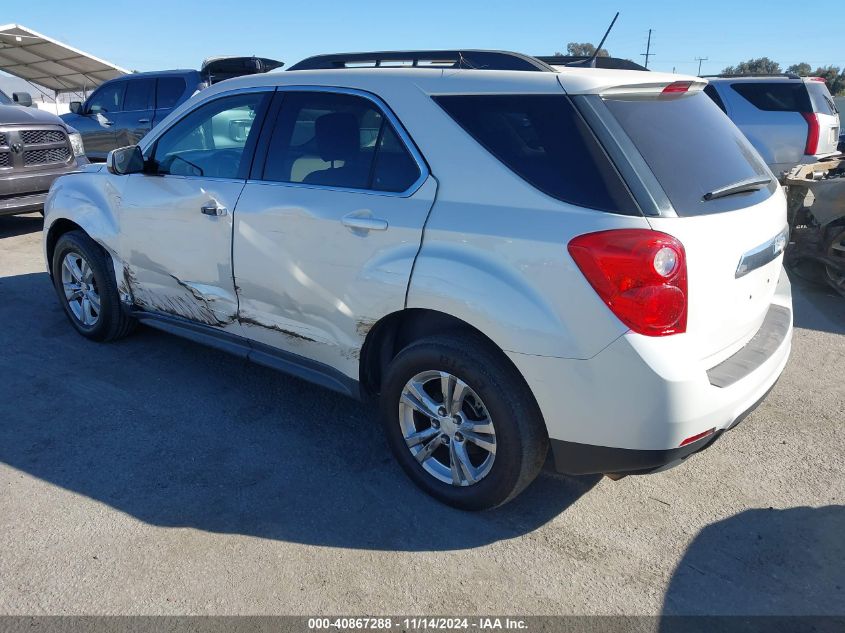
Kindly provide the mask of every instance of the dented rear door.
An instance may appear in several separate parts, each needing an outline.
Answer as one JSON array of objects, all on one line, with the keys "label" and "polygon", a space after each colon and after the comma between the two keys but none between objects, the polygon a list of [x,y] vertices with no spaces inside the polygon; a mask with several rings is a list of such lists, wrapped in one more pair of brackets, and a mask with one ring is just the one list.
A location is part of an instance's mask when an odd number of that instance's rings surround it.
[{"label": "dented rear door", "polygon": [[315,89],[278,91],[278,115],[270,114],[266,126],[266,161],[259,148],[252,175],[239,200],[235,216],[233,260],[243,334],[258,343],[331,366],[357,380],[359,354],[369,329],[383,316],[403,309],[412,267],[422,239],[423,228],[438,187],[402,126],[376,98],[351,91],[337,92]]}]

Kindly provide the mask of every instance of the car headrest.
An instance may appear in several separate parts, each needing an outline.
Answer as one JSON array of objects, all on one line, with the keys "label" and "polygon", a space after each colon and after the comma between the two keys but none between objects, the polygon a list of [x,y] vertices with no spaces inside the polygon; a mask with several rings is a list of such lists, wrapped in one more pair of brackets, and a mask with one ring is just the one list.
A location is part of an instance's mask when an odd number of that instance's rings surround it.
[{"label": "car headrest", "polygon": [[322,160],[327,161],[336,161],[341,160],[346,161],[354,157],[360,150],[360,133],[357,118],[350,112],[336,112],[323,115],[316,119],[315,126],[316,143]]}]

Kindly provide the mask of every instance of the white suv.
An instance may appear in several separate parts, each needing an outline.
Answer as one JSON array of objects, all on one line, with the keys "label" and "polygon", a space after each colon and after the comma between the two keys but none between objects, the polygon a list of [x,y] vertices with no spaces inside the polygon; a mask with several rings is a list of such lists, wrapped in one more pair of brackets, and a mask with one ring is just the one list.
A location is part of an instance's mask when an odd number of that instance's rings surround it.
[{"label": "white suv", "polygon": [[799,77],[795,75],[723,75],[711,78],[705,91],[745,134],[775,174],[779,176],[800,164],[811,163],[836,154],[840,130],[839,112],[822,77]]},{"label": "white suv", "polygon": [[566,473],[644,473],[668,467],[709,446],[764,398],[788,360],[792,330],[791,291],[781,263],[786,236],[786,200],[771,173],[742,134],[702,91],[705,84],[696,78],[645,72],[574,68],[557,71],[533,58],[502,52],[441,51],[317,57],[301,62],[287,72],[234,79],[205,90],[178,108],[136,146],[113,151],[107,163],[58,180],[48,198],[43,248],[60,302],[74,327],[85,337],[105,342],[127,334],[137,320],[357,397],[377,396],[389,444],[402,467],[419,486],[446,503],[471,510],[493,507],[514,497],[536,477],[551,446],[558,471]]}]

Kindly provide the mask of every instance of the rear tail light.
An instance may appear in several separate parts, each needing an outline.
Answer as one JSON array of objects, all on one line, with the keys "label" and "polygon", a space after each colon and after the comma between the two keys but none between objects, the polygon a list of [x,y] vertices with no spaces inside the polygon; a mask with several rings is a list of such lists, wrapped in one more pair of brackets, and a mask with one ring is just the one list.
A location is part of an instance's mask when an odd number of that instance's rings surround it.
[{"label": "rear tail light", "polygon": [[823,77],[809,77],[808,79],[812,81],[826,83],[826,79]]},{"label": "rear tail light", "polygon": [[813,155],[817,154],[820,135],[820,126],[817,113],[801,113],[808,125],[808,131],[805,149],[805,155]]},{"label": "rear tail light", "polygon": [[683,93],[687,92],[690,88],[693,82],[691,81],[676,81],[666,86],[662,91],[663,94],[670,93]]},{"label": "rear tail light", "polygon": [[590,284],[615,315],[634,332],[650,336],[662,336],[686,332],[687,317],[687,271],[684,248],[676,238],[660,232],[644,229],[622,229],[587,234],[576,237],[569,242],[568,251]]}]

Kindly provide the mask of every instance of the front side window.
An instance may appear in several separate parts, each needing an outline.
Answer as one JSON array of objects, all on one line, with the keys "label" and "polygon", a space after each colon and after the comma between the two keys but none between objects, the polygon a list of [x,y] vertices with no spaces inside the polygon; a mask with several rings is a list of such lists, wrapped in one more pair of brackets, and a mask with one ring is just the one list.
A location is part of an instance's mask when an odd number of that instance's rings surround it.
[{"label": "front side window", "polygon": [[88,103],[88,113],[94,114],[121,111],[126,82],[122,81],[106,85],[102,87],[96,92],[92,96]]},{"label": "front side window", "polygon": [[152,160],[157,174],[186,176],[225,178],[245,178],[246,165],[242,165],[247,143],[258,130],[253,124],[269,93],[249,93],[220,98],[195,109],[165,132],[157,141],[153,149]]},{"label": "front side window", "polygon": [[458,95],[435,97],[436,102],[478,142],[512,171],[537,189],[557,199],[577,205],[605,211],[632,214],[638,213],[631,196],[615,169],[588,127],[565,95]]},{"label": "front side window", "polygon": [[271,138],[263,174],[263,180],[359,189],[369,189],[392,192],[405,192],[420,176],[419,168],[380,109],[369,99],[353,95],[318,92],[291,92],[284,95],[281,109]]}]

